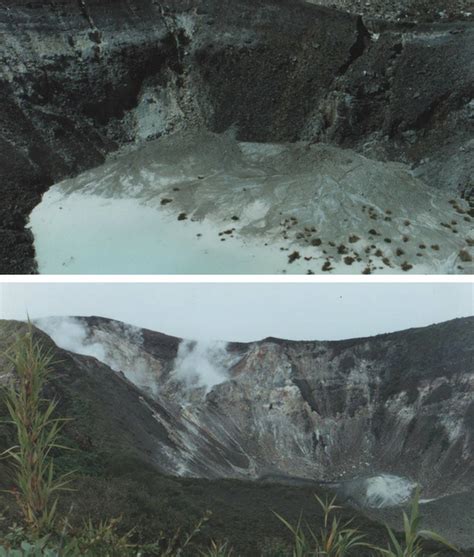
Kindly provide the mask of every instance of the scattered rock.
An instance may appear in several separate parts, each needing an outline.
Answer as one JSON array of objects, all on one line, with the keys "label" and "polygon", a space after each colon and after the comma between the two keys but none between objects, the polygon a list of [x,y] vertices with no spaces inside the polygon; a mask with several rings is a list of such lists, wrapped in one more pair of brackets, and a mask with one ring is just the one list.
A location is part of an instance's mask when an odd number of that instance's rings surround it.
[{"label": "scattered rock", "polygon": [[297,251],[295,251],[289,255],[288,256],[288,261],[289,263],[293,263],[296,260],[301,258],[301,256],[299,252]]}]

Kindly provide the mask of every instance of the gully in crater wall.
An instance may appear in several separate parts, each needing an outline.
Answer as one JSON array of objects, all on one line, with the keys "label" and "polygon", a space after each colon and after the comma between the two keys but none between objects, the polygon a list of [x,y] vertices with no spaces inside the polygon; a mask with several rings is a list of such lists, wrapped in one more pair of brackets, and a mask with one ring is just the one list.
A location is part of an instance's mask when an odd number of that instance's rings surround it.
[{"label": "gully in crater wall", "polygon": [[259,0],[168,2],[165,8],[153,2],[44,2],[36,4],[16,0],[0,11],[0,28],[5,40],[1,55],[0,194],[2,198],[0,267],[3,272],[34,272],[37,268],[31,234],[25,227],[29,214],[49,185],[101,164],[108,153],[180,130],[208,130],[221,133],[231,129],[239,141],[329,143],[349,148],[378,161],[403,161],[435,196],[437,189],[450,199],[437,229],[449,243],[462,236],[452,254],[457,259],[451,272],[469,272],[471,237],[465,237],[456,225],[468,226],[471,218],[472,134],[472,25],[469,21],[412,25],[369,20],[302,2]]},{"label": "gully in crater wall", "polygon": [[[472,486],[472,446],[470,419],[474,402],[471,389],[472,359],[468,348],[472,342],[473,320],[467,319],[365,339],[335,342],[295,342],[273,339],[248,344],[191,342],[129,327],[121,323],[101,318],[54,319],[37,322],[57,343],[83,354],[92,354],[125,376],[150,396],[149,408],[173,441],[161,455],[163,469],[176,474],[177,461],[182,474],[209,477],[267,478],[282,476],[318,481],[337,482],[359,478],[361,482],[340,484],[341,492],[353,500],[377,502],[389,485],[398,486],[400,493],[410,491],[409,483],[398,483],[396,476],[422,482],[425,499],[468,489]],[[78,331],[73,342],[65,340],[65,331]],[[156,414],[155,404],[162,408]]]},{"label": "gully in crater wall", "polygon": [[[71,462],[79,469],[72,492],[60,496],[61,510],[74,503],[81,516],[107,516],[111,509],[121,510],[128,529],[153,517],[145,541],[155,537],[161,514],[173,516],[172,529],[208,509],[217,514],[209,521],[211,534],[230,541],[240,555],[263,557],[252,523],[258,524],[267,548],[267,531],[284,539],[286,535],[271,510],[295,523],[301,514],[317,528],[322,526],[321,510],[312,495],[337,498],[342,519],[352,517],[369,539],[386,545],[385,521],[399,530],[402,513],[419,486],[423,527],[434,530],[472,554],[473,492],[473,317],[466,317],[396,332],[353,339],[361,330],[368,334],[460,315],[469,307],[472,292],[469,285],[357,285],[325,284],[241,285],[111,284],[9,286],[1,290],[10,296],[5,317],[22,317],[26,305],[35,317],[47,311],[68,315],[79,306],[130,319],[135,325],[104,317],[43,317],[33,320],[33,336],[54,358],[43,397],[57,401],[57,415],[70,418],[64,425],[64,440],[75,449]],[[16,375],[4,352],[29,329],[25,321],[0,321],[0,383],[10,382]],[[0,450],[14,444],[14,429],[1,426]],[[57,466],[71,466],[70,452],[58,451]],[[9,467],[0,459],[0,483],[9,481]],[[156,332],[158,327],[184,335],[179,337]],[[14,500],[10,496],[7,511],[14,511]],[[294,338],[263,337],[270,333]],[[307,340],[315,337],[346,340]],[[228,528],[246,535],[228,533]]]}]

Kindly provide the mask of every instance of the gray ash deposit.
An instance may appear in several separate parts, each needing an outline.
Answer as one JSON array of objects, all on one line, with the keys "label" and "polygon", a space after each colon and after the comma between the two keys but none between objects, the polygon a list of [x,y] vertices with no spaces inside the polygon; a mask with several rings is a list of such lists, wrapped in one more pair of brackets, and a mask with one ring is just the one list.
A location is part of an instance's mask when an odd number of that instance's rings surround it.
[{"label": "gray ash deposit", "polygon": [[[169,1],[165,6],[149,0],[30,2],[15,0],[0,6],[1,56],[0,195],[0,270],[5,273],[27,273],[45,269],[41,239],[36,260],[28,218],[44,192],[68,177],[84,181],[80,173],[111,162],[110,153],[138,151],[150,140],[165,140],[171,134],[227,134],[241,143],[280,144],[291,151],[307,147],[310,153],[331,150],[338,158],[351,157],[382,169],[388,180],[403,198],[401,206],[382,208],[401,220],[415,195],[413,220],[434,226],[441,239],[429,243],[416,229],[418,251],[392,255],[390,246],[380,260],[359,254],[317,254],[317,259],[297,272],[328,272],[346,267],[349,272],[409,271],[426,258],[425,248],[444,261],[453,259],[451,269],[441,269],[428,258],[425,272],[467,273],[472,270],[472,238],[463,232],[472,224],[472,187],[473,25],[461,7],[438,21],[392,21],[393,17],[367,18],[300,1],[252,0],[227,0]],[[70,263],[78,257],[71,245],[81,244],[81,231],[67,233],[70,242],[57,257],[65,272],[91,272],[85,265],[79,269]],[[101,197],[85,208],[99,240],[118,233],[110,226],[99,232],[101,215],[94,210],[105,202]],[[262,242],[291,250],[285,256],[299,251],[299,244],[279,246],[270,236]],[[357,209],[344,205],[351,218],[344,235],[350,237]],[[200,248],[183,238],[191,260]],[[202,201],[191,196],[179,202],[196,208]],[[295,211],[304,213],[308,197],[297,195],[300,205]],[[229,176],[213,186],[224,194]],[[116,271],[106,267],[93,261],[96,272]],[[382,218],[373,204],[374,226]],[[333,214],[325,209],[327,220],[336,225]],[[383,214],[384,227],[390,224],[391,214]],[[341,255],[362,265],[345,264]],[[290,192],[295,188],[288,179],[284,189]],[[390,241],[400,232],[394,223]],[[281,261],[272,272],[286,270]],[[232,259],[236,255],[230,248],[224,255]],[[54,235],[47,251],[55,250]],[[434,205],[436,215],[424,215]],[[364,186],[353,181],[349,189]],[[339,245],[339,238],[326,240]]]}]

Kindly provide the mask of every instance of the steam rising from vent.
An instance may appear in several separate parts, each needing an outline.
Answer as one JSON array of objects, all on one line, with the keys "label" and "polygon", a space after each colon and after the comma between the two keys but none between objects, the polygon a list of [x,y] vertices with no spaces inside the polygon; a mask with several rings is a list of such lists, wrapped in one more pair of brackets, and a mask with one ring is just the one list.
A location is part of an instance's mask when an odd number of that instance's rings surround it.
[{"label": "steam rising from vent", "polygon": [[225,382],[229,377],[229,370],[233,363],[233,358],[227,353],[227,343],[220,341],[199,341],[183,340],[179,346],[173,372],[173,376],[179,381],[183,382],[188,388],[200,388],[204,387],[207,393],[216,385]]},{"label": "steam rising from vent", "polygon": [[[143,341],[140,329],[121,323],[110,322],[105,329],[89,328],[79,319],[68,317],[52,317],[35,321],[36,325],[52,338],[57,345],[66,350],[80,354],[94,357],[116,371],[122,371],[129,380],[149,394],[156,395],[159,390],[159,378],[161,371],[159,364],[146,356],[141,349]],[[216,385],[226,381],[229,376],[229,370],[235,362],[235,357],[227,352],[227,343],[220,341],[201,341],[183,340],[179,346],[172,373],[174,379],[184,384],[186,388],[204,388],[206,393]]]},{"label": "steam rising from vent", "polygon": [[57,346],[69,351],[80,354],[94,357],[100,361],[107,364],[106,352],[102,344],[93,340],[88,337],[88,331],[80,321],[76,319],[68,317],[52,317],[35,320],[35,325],[51,337]]},{"label": "steam rising from vent", "polygon": [[152,396],[158,394],[161,365],[143,351],[143,341],[142,332],[139,328],[123,323],[112,321],[101,328],[90,328],[79,319],[68,317],[53,317],[36,320],[35,324],[53,339],[58,346],[69,351],[88,356],[92,356],[108,366],[115,371],[123,373],[127,379],[144,391]]}]

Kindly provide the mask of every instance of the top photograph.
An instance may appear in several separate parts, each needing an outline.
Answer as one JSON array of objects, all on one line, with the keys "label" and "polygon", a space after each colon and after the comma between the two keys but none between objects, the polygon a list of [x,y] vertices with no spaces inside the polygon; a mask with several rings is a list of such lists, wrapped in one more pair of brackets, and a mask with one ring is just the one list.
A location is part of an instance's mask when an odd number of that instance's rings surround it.
[{"label": "top photograph", "polygon": [[474,215],[474,5],[468,0],[0,0],[0,274],[126,274],[409,275],[473,275]]}]

